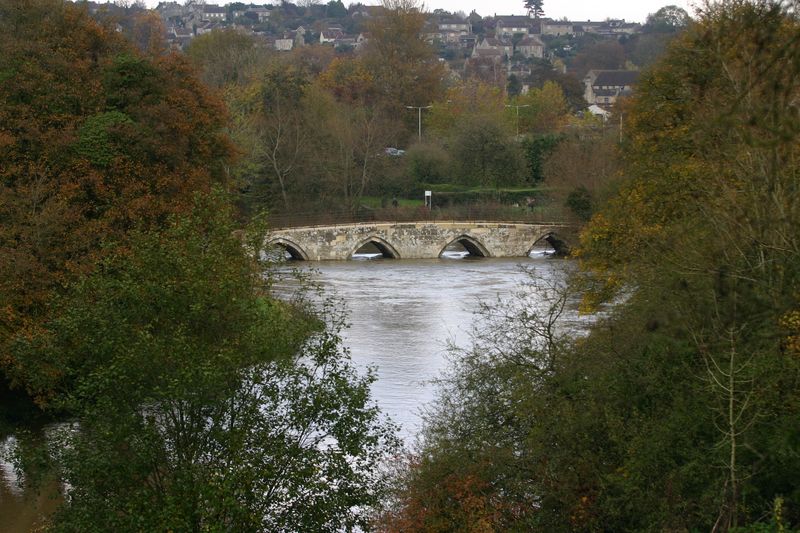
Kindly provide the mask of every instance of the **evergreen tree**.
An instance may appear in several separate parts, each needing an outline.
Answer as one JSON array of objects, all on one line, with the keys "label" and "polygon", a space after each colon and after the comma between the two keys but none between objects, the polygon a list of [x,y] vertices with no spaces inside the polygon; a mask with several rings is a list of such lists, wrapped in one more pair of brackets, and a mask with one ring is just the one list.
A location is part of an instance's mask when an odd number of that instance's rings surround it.
[{"label": "evergreen tree", "polygon": [[524,6],[528,11],[528,13],[533,15],[536,20],[544,16],[543,4],[543,0],[525,0]]}]

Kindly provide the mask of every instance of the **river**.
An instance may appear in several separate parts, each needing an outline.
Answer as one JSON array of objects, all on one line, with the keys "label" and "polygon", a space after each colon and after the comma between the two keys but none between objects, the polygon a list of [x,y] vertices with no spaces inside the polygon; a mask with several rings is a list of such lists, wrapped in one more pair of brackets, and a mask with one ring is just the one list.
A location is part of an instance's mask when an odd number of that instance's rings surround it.
[{"label": "river", "polygon": [[341,298],[348,312],[348,327],[342,336],[355,364],[361,368],[376,367],[378,379],[373,385],[374,398],[383,411],[401,426],[401,436],[408,442],[419,431],[420,411],[435,398],[435,386],[431,383],[447,366],[448,343],[466,346],[479,302],[492,302],[498,298],[509,299],[526,277],[521,268],[534,269],[536,277],[549,280],[563,279],[571,266],[569,262],[551,258],[539,253],[529,258],[495,259],[369,260],[301,264],[301,268],[309,268],[316,272],[312,277],[326,289],[326,293]]},{"label": "river", "polygon": [[[384,413],[401,426],[401,436],[408,444],[419,431],[422,409],[435,398],[435,386],[430,382],[446,368],[448,341],[464,346],[469,342],[469,334],[479,302],[509,298],[526,278],[522,266],[533,269],[537,278],[561,280],[570,268],[570,263],[537,253],[528,258],[508,259],[483,259],[460,258],[462,254],[455,252],[448,258],[425,260],[367,260],[368,255],[353,261],[293,264],[306,272],[325,289],[325,294],[339,298],[347,310],[349,327],[342,334],[355,364],[362,369],[374,366],[378,378],[372,389],[374,398]],[[34,528],[43,510],[50,511],[57,503],[48,496],[26,495],[17,488],[13,471],[9,464],[0,462],[0,531],[9,533],[26,532]],[[530,297],[534,302],[540,297],[533,293]],[[9,436],[1,445],[8,444]]]}]

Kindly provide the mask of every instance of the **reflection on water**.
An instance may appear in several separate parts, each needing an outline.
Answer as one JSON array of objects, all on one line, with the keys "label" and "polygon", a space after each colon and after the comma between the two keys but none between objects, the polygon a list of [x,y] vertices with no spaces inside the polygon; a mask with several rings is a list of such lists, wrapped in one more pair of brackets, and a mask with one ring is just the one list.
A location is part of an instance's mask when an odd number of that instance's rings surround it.
[{"label": "reflection on water", "polygon": [[373,386],[373,393],[383,411],[402,426],[402,434],[407,440],[419,430],[420,409],[434,398],[435,388],[430,382],[446,368],[448,341],[463,346],[469,342],[469,333],[479,302],[509,297],[525,278],[520,265],[535,269],[537,278],[562,279],[571,263],[546,257],[543,251],[538,251],[529,258],[505,259],[473,259],[463,251],[453,250],[436,260],[403,260],[377,259],[372,256],[357,261],[306,263],[294,263],[293,266],[317,271],[312,277],[326,288],[326,292],[342,299],[346,305],[350,327],[344,332],[345,344],[349,347],[354,361],[361,367],[376,366],[378,380]]}]

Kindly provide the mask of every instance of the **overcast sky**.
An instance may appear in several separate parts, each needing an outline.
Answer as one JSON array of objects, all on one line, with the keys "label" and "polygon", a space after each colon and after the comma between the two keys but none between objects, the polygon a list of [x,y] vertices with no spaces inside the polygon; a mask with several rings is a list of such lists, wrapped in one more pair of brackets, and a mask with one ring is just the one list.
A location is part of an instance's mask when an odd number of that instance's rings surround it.
[{"label": "overcast sky", "polygon": [[[678,5],[693,15],[694,0],[609,0],[604,2],[597,0],[545,0],[543,5],[545,16],[555,19],[565,17],[574,21],[590,20],[595,21],[609,18],[622,19],[631,22],[644,22],[648,14],[653,13],[665,5]],[[526,13],[523,0],[425,0],[425,8],[430,11],[440,8],[453,12],[460,11],[467,13],[474,9],[482,16],[505,15],[515,14],[522,15]],[[224,5],[232,0],[206,0],[206,3]],[[249,3],[260,4],[265,2],[278,3],[278,1],[260,0],[240,0]],[[148,7],[155,7],[159,0],[145,0]],[[378,4],[376,0],[360,0],[365,4]],[[346,6],[359,0],[342,0]],[[322,4],[328,0],[319,0]],[[294,0],[295,4],[300,0]]]},{"label": "overcast sky", "polygon": [[[631,22],[644,22],[648,14],[653,13],[666,5],[677,5],[687,10],[692,15],[690,0],[610,0],[605,2],[596,0],[565,0],[551,1],[545,0],[543,6],[546,17],[557,19],[564,17],[574,21],[585,20],[603,20],[607,18],[622,19]],[[463,11],[467,13],[474,9],[482,16],[517,14],[522,15],[526,13],[524,6],[524,0],[429,0],[424,3],[429,10],[440,8],[450,11]]]}]

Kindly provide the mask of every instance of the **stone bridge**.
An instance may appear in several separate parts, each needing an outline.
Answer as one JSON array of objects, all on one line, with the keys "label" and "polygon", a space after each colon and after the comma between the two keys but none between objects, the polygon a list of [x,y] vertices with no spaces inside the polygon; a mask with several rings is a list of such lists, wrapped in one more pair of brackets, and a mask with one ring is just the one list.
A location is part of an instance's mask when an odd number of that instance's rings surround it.
[{"label": "stone bridge", "polygon": [[438,258],[451,244],[460,243],[472,256],[493,257],[522,257],[528,255],[534,246],[545,240],[562,256],[568,253],[567,244],[556,235],[569,227],[563,224],[538,224],[483,222],[427,222],[386,223],[363,223],[344,225],[301,227],[271,230],[266,237],[266,244],[283,248],[295,259],[313,261],[350,259],[363,246],[371,244],[386,258],[409,259]]}]

